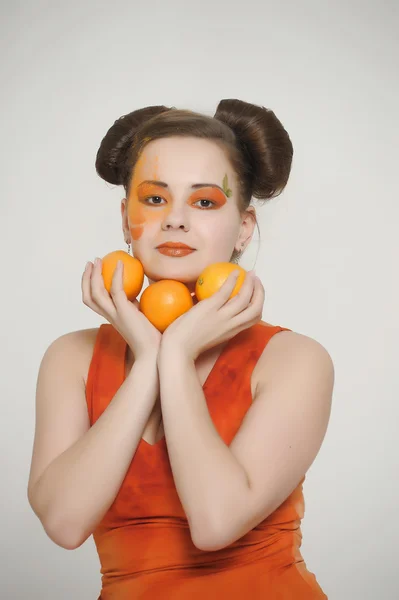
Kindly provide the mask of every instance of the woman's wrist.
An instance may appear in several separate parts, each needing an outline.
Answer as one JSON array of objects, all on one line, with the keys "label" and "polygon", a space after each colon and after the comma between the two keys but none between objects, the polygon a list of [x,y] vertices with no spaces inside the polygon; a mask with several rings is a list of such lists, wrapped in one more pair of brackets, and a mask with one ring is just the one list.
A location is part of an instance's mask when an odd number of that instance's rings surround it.
[{"label": "woman's wrist", "polygon": [[134,360],[133,364],[139,362],[144,364],[147,363],[151,364],[152,362],[156,363],[159,350],[159,348],[155,347],[153,348],[151,347],[147,349],[136,353],[136,354],[132,350]]}]

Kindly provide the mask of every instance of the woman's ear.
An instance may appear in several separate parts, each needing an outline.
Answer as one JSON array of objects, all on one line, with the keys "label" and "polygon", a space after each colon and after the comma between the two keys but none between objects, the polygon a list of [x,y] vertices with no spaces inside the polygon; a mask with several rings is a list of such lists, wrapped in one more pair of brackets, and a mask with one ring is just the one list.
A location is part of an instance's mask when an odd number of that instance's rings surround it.
[{"label": "woman's ear", "polygon": [[257,221],[255,208],[253,206],[249,206],[245,211],[242,217],[239,236],[237,242],[238,248],[235,249],[240,252],[244,251],[246,246],[249,244],[252,238],[255,226]]},{"label": "woman's ear", "polygon": [[122,227],[124,238],[126,243],[129,243],[130,238],[130,234],[128,218],[128,213],[127,209],[128,203],[127,198],[123,198],[121,201],[121,209],[122,223]]}]

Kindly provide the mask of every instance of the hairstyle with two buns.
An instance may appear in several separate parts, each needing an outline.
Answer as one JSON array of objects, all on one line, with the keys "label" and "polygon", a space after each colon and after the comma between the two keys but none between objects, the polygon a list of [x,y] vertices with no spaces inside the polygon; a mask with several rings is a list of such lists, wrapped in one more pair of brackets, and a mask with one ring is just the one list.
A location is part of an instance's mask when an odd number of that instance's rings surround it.
[{"label": "hairstyle with two buns", "polygon": [[[253,198],[266,201],[281,194],[287,184],[292,164],[293,148],[289,135],[272,110],[236,99],[221,99],[213,117],[192,111],[163,106],[150,106],[136,110],[117,119],[104,136],[97,153],[95,165],[98,175],[109,183],[123,186],[128,197],[134,166],[146,144],[155,139],[174,136],[194,137],[211,140],[219,144],[224,150],[236,173],[239,189],[238,205],[240,212],[244,212]],[[230,262],[238,262],[241,253],[234,250]]]}]

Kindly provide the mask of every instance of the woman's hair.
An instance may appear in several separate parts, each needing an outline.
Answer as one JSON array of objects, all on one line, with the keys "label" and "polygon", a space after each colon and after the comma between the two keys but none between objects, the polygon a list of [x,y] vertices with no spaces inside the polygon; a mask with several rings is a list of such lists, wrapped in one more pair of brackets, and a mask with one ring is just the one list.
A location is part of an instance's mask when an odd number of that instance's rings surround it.
[{"label": "woman's hair", "polygon": [[[136,110],[117,119],[110,128],[101,142],[96,158],[95,168],[100,177],[111,184],[123,185],[128,197],[134,167],[145,146],[152,140],[173,136],[194,137],[211,140],[219,144],[225,152],[235,171],[239,187],[238,205],[240,212],[244,212],[253,198],[266,201],[281,194],[287,184],[291,168],[293,153],[293,147],[287,132],[272,110],[236,99],[221,100],[213,117],[192,111],[163,106],[151,106]],[[236,262],[241,253],[234,250],[231,261]]]}]

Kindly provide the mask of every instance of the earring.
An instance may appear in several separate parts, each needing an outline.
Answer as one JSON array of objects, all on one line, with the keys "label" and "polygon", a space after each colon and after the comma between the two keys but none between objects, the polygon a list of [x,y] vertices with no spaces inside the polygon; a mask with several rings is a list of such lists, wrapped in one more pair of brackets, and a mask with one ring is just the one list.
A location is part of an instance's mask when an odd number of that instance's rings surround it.
[{"label": "earring", "polygon": [[126,242],[128,246],[128,250],[127,251],[129,255],[130,253],[130,243]]}]

